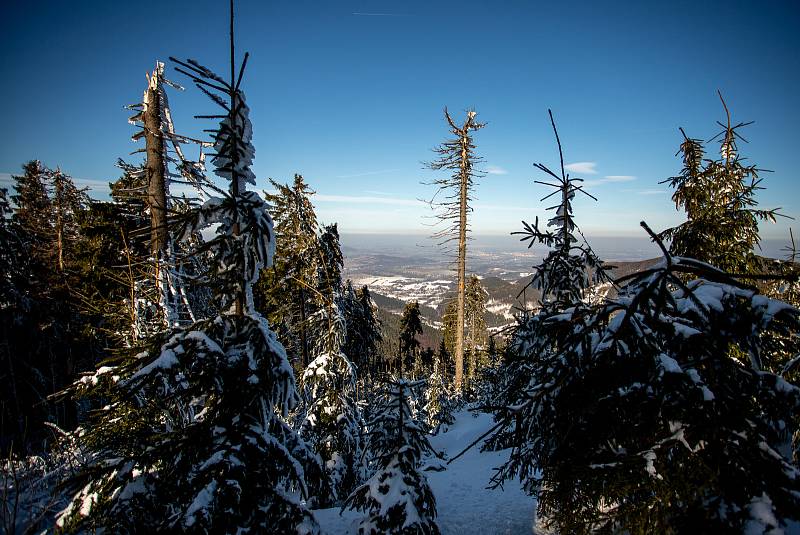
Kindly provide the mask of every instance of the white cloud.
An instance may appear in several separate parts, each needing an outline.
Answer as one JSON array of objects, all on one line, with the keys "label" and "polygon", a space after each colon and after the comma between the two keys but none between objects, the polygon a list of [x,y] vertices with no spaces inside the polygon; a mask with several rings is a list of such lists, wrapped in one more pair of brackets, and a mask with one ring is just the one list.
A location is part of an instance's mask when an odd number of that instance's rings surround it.
[{"label": "white cloud", "polygon": [[81,187],[88,187],[91,191],[100,192],[110,192],[109,181],[107,180],[82,179],[73,177],[73,180],[76,186]]},{"label": "white cloud", "polygon": [[499,166],[492,165],[488,165],[486,168],[486,173],[492,175],[504,175],[509,174],[507,170]]},{"label": "white cloud", "polygon": [[407,199],[391,197],[361,196],[333,195],[317,194],[311,199],[315,201],[333,203],[373,204],[403,205],[410,206],[425,206],[428,204],[420,200]]},{"label": "white cloud", "polygon": [[646,190],[640,190],[636,192],[637,194],[642,195],[656,195],[667,194],[668,192],[664,190],[658,189],[650,189]]},{"label": "white cloud", "polygon": [[584,186],[591,187],[609,183],[617,183],[635,181],[637,177],[629,175],[608,175],[600,179],[588,180],[583,181],[582,183]]},{"label": "white cloud", "polygon": [[476,202],[471,205],[475,210],[485,210],[508,211],[530,211],[532,207],[510,205],[496,204],[485,204],[480,202]]},{"label": "white cloud", "polygon": [[564,168],[568,171],[584,174],[597,174],[596,168],[597,164],[596,162],[576,162],[565,165]]}]

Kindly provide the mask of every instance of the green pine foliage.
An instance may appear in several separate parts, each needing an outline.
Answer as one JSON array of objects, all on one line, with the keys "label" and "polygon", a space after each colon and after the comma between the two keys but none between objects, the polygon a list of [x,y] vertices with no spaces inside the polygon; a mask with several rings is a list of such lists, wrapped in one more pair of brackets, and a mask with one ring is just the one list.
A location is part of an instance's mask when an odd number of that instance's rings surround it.
[{"label": "green pine foliage", "polygon": [[302,384],[307,402],[300,427],[301,434],[321,457],[324,464],[327,484],[313,497],[312,502],[316,507],[329,507],[340,504],[365,477],[362,440],[365,425],[357,397],[357,372],[348,355],[343,351],[348,333],[347,315],[342,309],[348,305],[340,292],[331,289],[342,284],[331,281],[328,295],[321,294],[326,301],[324,306],[312,316],[310,324],[314,342],[312,352],[313,358],[304,371]]},{"label": "green pine foliage", "polygon": [[400,368],[401,376],[411,372],[416,354],[420,351],[420,343],[416,336],[422,334],[423,330],[420,313],[419,303],[415,301],[406,304],[401,318],[399,340],[399,350]]},{"label": "green pine foliage", "polygon": [[302,367],[309,363],[311,346],[308,329],[308,319],[319,307],[319,300],[314,291],[318,285],[317,279],[319,262],[318,225],[311,198],[314,193],[300,174],[296,174],[291,185],[270,180],[277,193],[265,194],[275,225],[277,255],[272,268],[266,270],[261,283],[255,286],[259,310],[263,312],[272,324],[278,326],[281,339],[292,354],[300,358]]},{"label": "green pine foliage", "polygon": [[744,140],[738,132],[751,123],[732,123],[730,113],[720,93],[727,119],[725,123],[718,123],[724,128],[714,139],[720,139],[719,157],[711,159],[706,158],[706,148],[701,140],[688,137],[681,128],[684,139],[678,151],[683,160],[683,167],[679,175],[666,180],[675,190],[672,197],[677,209],[683,209],[686,213],[687,221],[676,227],[665,230],[658,235],[661,239],[670,242],[670,253],[679,256],[688,256],[706,262],[731,273],[751,273],[760,270],[754,250],[759,244],[759,221],[775,221],[777,210],[758,210],[755,195],[761,187],[760,169],[754,164],[748,164],[740,154],[738,144]]},{"label": "green pine foliage", "polygon": [[318,252],[319,258],[317,279],[320,293],[326,296],[337,295],[342,292],[342,271],[344,260],[341,250],[337,223],[332,224],[323,226],[318,242]]},{"label": "green pine foliage", "polygon": [[4,240],[8,248],[3,254],[6,267],[0,300],[0,356],[0,374],[11,383],[0,395],[2,435],[0,446],[4,452],[14,448],[17,452],[44,451],[53,436],[45,422],[67,428],[75,426],[79,410],[72,401],[56,396],[71,380],[77,371],[92,367],[101,350],[83,328],[88,320],[76,302],[75,291],[83,283],[80,279],[81,266],[76,256],[80,234],[79,221],[88,206],[88,199],[83,191],[76,187],[70,177],[59,170],[51,170],[37,160],[25,164],[21,175],[13,176],[16,194],[11,196],[14,206],[13,214],[7,195],[3,197]]},{"label": "green pine foliage", "polygon": [[353,289],[352,283],[349,279],[345,285],[343,297],[347,330],[347,334],[343,351],[346,355],[351,355],[360,377],[375,377],[379,372],[380,357],[379,350],[380,344],[383,338],[381,327],[381,322],[377,314],[377,308],[366,285],[357,290]]},{"label": "green pine foliage", "polygon": [[572,328],[568,323],[551,320],[572,309],[580,310],[586,306],[585,299],[592,284],[608,280],[606,268],[585,240],[574,218],[573,201],[578,192],[594,198],[581,188],[582,179],[571,177],[565,172],[562,147],[552,113],[548,111],[558,147],[561,168],[559,175],[540,163],[534,165],[552,181],[534,181],[555,190],[545,198],[558,194],[561,202],[548,208],[556,213],[547,223],[547,228],[540,228],[538,216],[532,225],[523,222],[525,230],[513,233],[522,235],[521,241],[528,241],[529,248],[538,242],[551,248],[540,264],[534,267],[534,276],[528,284],[540,291],[541,298],[535,311],[521,311],[508,348],[513,358],[507,359],[500,386],[490,403],[498,408],[496,418],[504,424],[502,430],[494,435],[488,443],[487,448],[501,448],[525,440],[521,432],[519,415],[515,408],[527,399],[527,383],[534,375],[533,369],[550,358],[570,335]]},{"label": "green pine foliage", "polygon": [[708,264],[685,258],[675,258],[665,251],[664,260],[657,266],[627,278],[616,299],[590,307],[575,307],[547,320],[554,327],[541,330],[545,345],[556,348],[533,362],[529,382],[516,409],[518,439],[508,463],[495,476],[496,485],[510,477],[520,477],[527,491],[538,496],[538,512],[544,523],[566,534],[621,530],[634,533],[739,532],[754,529],[764,532],[785,527],[786,521],[800,518],[800,472],[783,453],[787,429],[797,426],[800,406],[800,389],[767,370],[774,356],[760,344],[764,332],[797,328],[800,313],[790,305],[770,299]]}]

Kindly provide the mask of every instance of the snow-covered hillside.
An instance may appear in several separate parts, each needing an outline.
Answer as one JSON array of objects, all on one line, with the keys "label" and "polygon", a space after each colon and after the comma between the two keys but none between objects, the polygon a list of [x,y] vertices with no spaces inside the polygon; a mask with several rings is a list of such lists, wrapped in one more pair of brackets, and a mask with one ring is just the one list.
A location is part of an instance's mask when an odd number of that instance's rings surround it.
[{"label": "snow-covered hillside", "polygon": [[[486,488],[495,467],[503,463],[508,457],[509,451],[493,452],[480,452],[478,445],[450,464],[443,472],[430,471],[426,473],[437,501],[438,523],[443,535],[467,535],[471,534],[494,535],[519,535],[531,533],[535,509],[535,500],[524,493],[516,481],[507,482],[504,489],[491,490]],[[475,416],[466,410],[456,414],[456,422],[447,431],[431,438],[431,444],[449,458],[453,457],[474,440],[487,431],[493,424],[491,415],[480,413]],[[356,533],[360,513],[345,510],[341,515],[338,508],[322,510],[315,510],[314,514],[322,527],[324,533],[331,535],[347,535]],[[434,458],[431,464],[439,464]]]}]

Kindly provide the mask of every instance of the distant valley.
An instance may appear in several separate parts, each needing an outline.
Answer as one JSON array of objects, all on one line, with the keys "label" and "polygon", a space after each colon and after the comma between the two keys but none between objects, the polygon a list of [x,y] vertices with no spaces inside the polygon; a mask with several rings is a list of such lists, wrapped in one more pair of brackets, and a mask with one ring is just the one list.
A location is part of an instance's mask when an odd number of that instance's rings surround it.
[{"label": "distant valley", "polygon": [[[344,276],[352,280],[356,287],[367,285],[380,311],[388,344],[396,342],[391,339],[398,330],[399,318],[406,303],[417,300],[420,304],[426,331],[421,339],[423,347],[436,347],[441,339],[441,317],[447,303],[455,294],[456,279],[451,255],[424,236],[389,236],[373,235],[351,236],[344,235],[342,240],[345,259]],[[487,326],[494,332],[514,323],[514,313],[535,305],[539,297],[539,292],[532,288],[525,289],[533,274],[532,266],[538,263],[546,251],[536,248],[529,250],[514,237],[491,237],[496,239],[476,239],[470,245],[467,272],[478,276],[487,292]],[[610,261],[616,268],[613,276],[621,276],[651,264],[657,253],[652,244],[634,240],[628,251],[629,261]],[[615,246],[618,256],[626,255],[624,242]]]}]

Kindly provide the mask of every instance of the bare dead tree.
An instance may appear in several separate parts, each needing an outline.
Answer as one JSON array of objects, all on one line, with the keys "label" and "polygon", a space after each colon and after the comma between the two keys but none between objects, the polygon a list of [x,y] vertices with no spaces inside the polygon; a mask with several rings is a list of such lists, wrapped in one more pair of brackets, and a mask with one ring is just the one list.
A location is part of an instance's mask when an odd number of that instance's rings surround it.
[{"label": "bare dead tree", "polygon": [[164,157],[164,137],[162,133],[161,79],[163,78],[163,64],[157,64],[155,70],[149,75],[148,85],[143,102],[142,116],[144,127],[142,131],[145,139],[146,149],[147,199],[151,220],[151,238],[150,243],[152,255],[157,259],[165,253],[168,241],[167,226],[167,192],[166,163]]},{"label": "bare dead tree", "polygon": [[[138,185],[125,193],[131,197],[143,200],[150,214],[150,227],[141,230],[138,235],[149,235],[150,253],[153,262],[152,279],[155,292],[154,300],[163,312],[165,325],[169,326],[177,322],[183,314],[193,318],[182,284],[171,272],[176,263],[175,252],[170,237],[171,215],[175,215],[176,207],[187,201],[170,195],[171,183],[190,184],[199,191],[209,182],[205,175],[203,147],[208,147],[210,143],[179,135],[175,131],[166,90],[166,85],[182,91],[181,86],[164,77],[164,63],[157,61],[152,73],[147,73],[147,87],[144,92],[142,102],[128,107],[136,112],[128,121],[141,129],[131,137],[135,141],[145,139],[145,147],[136,151],[145,153],[145,164],[143,169],[138,169],[121,161],[119,165],[136,179]],[[182,146],[184,142],[199,145],[200,153],[197,161],[190,161],[185,157]]]},{"label": "bare dead tree", "polygon": [[458,126],[445,108],[444,112],[446,120],[454,137],[445,141],[433,150],[439,157],[428,164],[429,168],[436,171],[445,169],[451,171],[451,175],[431,182],[439,188],[429,204],[439,212],[435,216],[444,227],[434,235],[442,245],[457,241],[457,256],[456,267],[458,283],[457,292],[457,309],[455,349],[455,375],[454,386],[457,392],[461,390],[463,378],[464,358],[464,327],[466,256],[467,239],[469,231],[467,216],[470,211],[471,192],[476,184],[475,179],[484,175],[473,167],[482,160],[474,152],[475,147],[471,133],[486,125],[476,121],[477,113],[473,110],[467,111],[467,116],[462,125]]}]

